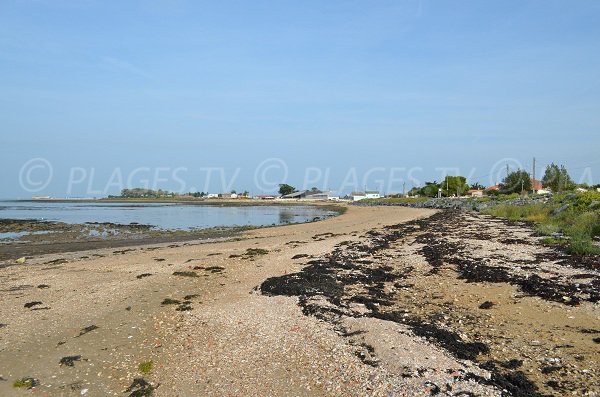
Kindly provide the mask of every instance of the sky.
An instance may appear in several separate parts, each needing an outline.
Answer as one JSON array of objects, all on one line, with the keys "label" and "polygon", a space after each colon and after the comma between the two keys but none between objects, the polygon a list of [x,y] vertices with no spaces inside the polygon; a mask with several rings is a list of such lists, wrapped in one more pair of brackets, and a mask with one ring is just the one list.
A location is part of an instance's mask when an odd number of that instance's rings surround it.
[{"label": "sky", "polygon": [[37,194],[58,197],[98,197],[117,193],[123,188],[144,187],[180,191],[244,191],[256,194],[275,192],[279,183],[344,192],[367,189],[390,193],[458,174],[488,186],[500,181],[507,167],[531,170],[534,156],[538,179],[549,162],[564,164],[576,182],[600,184],[600,1],[436,1],[420,0],[370,1],[124,1],[2,0],[0,4],[0,198],[27,198]]}]

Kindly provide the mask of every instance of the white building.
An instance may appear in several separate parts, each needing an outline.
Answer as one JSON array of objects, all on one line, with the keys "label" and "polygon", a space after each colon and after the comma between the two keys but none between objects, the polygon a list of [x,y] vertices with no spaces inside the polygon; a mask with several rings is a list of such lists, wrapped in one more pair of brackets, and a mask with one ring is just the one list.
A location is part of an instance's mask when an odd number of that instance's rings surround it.
[{"label": "white building", "polygon": [[375,191],[366,191],[365,194],[365,198],[368,199],[377,199],[381,197],[379,192]]},{"label": "white building", "polygon": [[350,199],[355,202],[358,201],[362,200],[367,198],[366,194],[362,192],[352,192],[349,196]]}]

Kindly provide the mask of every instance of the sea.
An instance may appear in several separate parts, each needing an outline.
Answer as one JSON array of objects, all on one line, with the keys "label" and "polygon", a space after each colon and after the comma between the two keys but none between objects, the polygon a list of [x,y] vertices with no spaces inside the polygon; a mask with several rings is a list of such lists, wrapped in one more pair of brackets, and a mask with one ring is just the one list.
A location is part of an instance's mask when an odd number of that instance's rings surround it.
[{"label": "sea", "polygon": [[108,222],[118,224],[135,224],[150,225],[157,229],[172,230],[190,230],[224,226],[263,226],[299,223],[322,219],[336,215],[336,213],[321,207],[306,205],[229,205],[225,206],[213,205],[201,205],[178,203],[85,202],[69,201],[0,201],[0,219],[27,219],[62,222],[67,224],[100,223]]}]

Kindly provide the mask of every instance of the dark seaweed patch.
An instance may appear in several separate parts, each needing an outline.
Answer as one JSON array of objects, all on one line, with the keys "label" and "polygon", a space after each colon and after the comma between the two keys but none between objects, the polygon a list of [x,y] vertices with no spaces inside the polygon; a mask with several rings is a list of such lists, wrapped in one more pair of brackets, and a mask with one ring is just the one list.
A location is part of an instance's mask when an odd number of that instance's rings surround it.
[{"label": "dark seaweed patch", "polygon": [[68,366],[73,367],[75,361],[80,361],[81,359],[81,355],[75,355],[73,356],[66,356],[60,359],[59,364],[61,366]]},{"label": "dark seaweed patch", "polygon": [[540,369],[543,375],[544,374],[549,374],[560,370],[564,367],[560,366],[545,366]]},{"label": "dark seaweed patch", "polygon": [[40,301],[31,301],[33,302],[29,302],[24,305],[25,308],[31,308],[38,305],[42,305],[43,303]]},{"label": "dark seaweed patch", "polygon": [[290,259],[294,260],[303,258],[311,256],[307,254],[296,254],[298,255],[295,255]]},{"label": "dark seaweed patch", "polygon": [[136,276],[137,279],[140,279],[151,276],[153,275],[150,273],[144,273]]},{"label": "dark seaweed patch", "polygon": [[113,251],[113,254],[121,254],[121,255],[125,254],[129,252],[135,251],[135,249],[122,249],[124,250],[119,250]]},{"label": "dark seaweed patch", "polygon": [[124,392],[129,393],[129,397],[138,397],[151,396],[157,387],[154,386],[142,378],[135,378],[129,387]]},{"label": "dark seaweed patch", "polygon": [[46,284],[41,284],[37,286],[37,288],[42,289],[46,289],[50,288],[50,286]]},{"label": "dark seaweed patch", "polygon": [[176,311],[188,311],[193,310],[192,305],[191,307],[191,302],[187,301],[184,302],[177,306]]},{"label": "dark seaweed patch", "polygon": [[244,256],[249,257],[259,256],[268,254],[269,252],[268,250],[260,248],[248,248],[244,254]]},{"label": "dark seaweed patch", "polygon": [[491,309],[495,304],[493,302],[489,301],[486,301],[480,305],[479,308],[480,309]]},{"label": "dark seaweed patch", "polygon": [[177,305],[181,303],[180,301],[175,299],[169,298],[165,298],[161,303],[161,305]]},{"label": "dark seaweed patch", "polygon": [[189,277],[199,277],[197,273],[192,271],[177,271],[172,274],[176,276]]},{"label": "dark seaweed patch", "polygon": [[49,264],[55,264],[53,265],[68,263],[68,260],[67,260],[63,258],[60,258],[52,260],[42,263],[46,265]]},{"label": "dark seaweed patch", "polygon": [[513,359],[503,363],[500,363],[501,366],[507,369],[515,369],[521,367],[523,364],[523,360]]},{"label": "dark seaweed patch", "polygon": [[207,271],[213,273],[219,273],[226,269],[225,268],[220,266],[210,266],[205,268],[202,270]]},{"label": "dark seaweed patch", "polygon": [[76,337],[80,337],[82,336],[99,328],[99,327],[95,325],[92,325],[82,328],[78,336]]}]

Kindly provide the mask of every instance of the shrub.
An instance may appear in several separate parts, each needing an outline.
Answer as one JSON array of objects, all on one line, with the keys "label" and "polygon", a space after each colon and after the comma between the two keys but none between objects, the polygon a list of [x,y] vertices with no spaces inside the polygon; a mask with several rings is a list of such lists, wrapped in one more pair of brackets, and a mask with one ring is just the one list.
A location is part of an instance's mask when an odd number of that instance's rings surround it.
[{"label": "shrub", "polygon": [[576,237],[571,240],[569,244],[569,248],[568,249],[569,253],[583,255],[596,255],[600,254],[600,247],[593,244],[592,240],[580,237]]},{"label": "shrub", "polygon": [[584,210],[588,208],[592,202],[596,201],[600,201],[600,192],[596,191],[588,191],[577,195],[576,204],[576,206],[580,209]]}]

